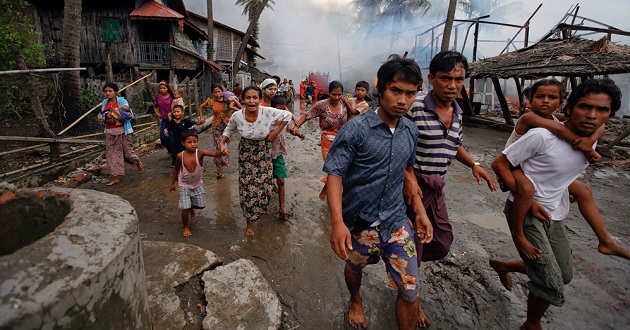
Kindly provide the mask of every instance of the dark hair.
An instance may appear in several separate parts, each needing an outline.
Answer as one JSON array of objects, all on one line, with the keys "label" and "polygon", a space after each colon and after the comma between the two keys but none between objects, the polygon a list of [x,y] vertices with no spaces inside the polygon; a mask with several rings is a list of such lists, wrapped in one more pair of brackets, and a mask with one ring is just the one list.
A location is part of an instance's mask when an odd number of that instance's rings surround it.
[{"label": "dark hair", "polygon": [[235,88],[240,86],[240,83],[235,83],[234,86]]},{"label": "dark hair", "polygon": [[254,85],[250,85],[250,86],[245,87],[242,93],[242,97],[244,98],[246,93],[251,90],[254,90],[258,92],[260,98],[262,99],[263,97],[262,89],[261,88]]},{"label": "dark hair", "polygon": [[213,92],[215,88],[219,88],[222,92],[223,90],[223,89],[222,85],[221,85],[217,83],[213,83],[211,86],[211,92]]},{"label": "dark hair", "polygon": [[109,87],[113,89],[116,94],[119,90],[119,88],[116,83],[111,82],[107,82],[103,87],[103,89],[101,90],[105,91],[105,88]]},{"label": "dark hair", "polygon": [[561,102],[567,97],[567,92],[564,86],[561,82],[554,78],[550,78],[548,79],[542,79],[537,81],[529,88],[529,92],[527,96],[530,101],[533,101],[533,98],[537,90],[540,86],[557,86],[559,91]]},{"label": "dark hair", "polygon": [[569,116],[568,110],[573,108],[576,105],[580,98],[584,97],[590,94],[599,94],[604,93],[609,95],[611,99],[611,110],[610,117],[614,116],[616,112],[621,106],[622,93],[614,81],[608,78],[603,78],[601,79],[590,79],[580,84],[572,90],[566,101],[565,113]]},{"label": "dark hair", "polygon": [[281,80],[282,79],[278,76],[277,75],[273,75],[271,78],[275,80],[277,84],[280,84]]},{"label": "dark hair", "polygon": [[329,93],[333,91],[335,89],[340,88],[343,94],[344,87],[343,89],[343,84],[339,81],[335,81],[337,80],[330,82],[328,88]]},{"label": "dark hair", "polygon": [[436,75],[438,71],[446,72],[450,72],[454,68],[457,63],[461,63],[466,71],[468,71],[468,63],[466,58],[461,53],[454,51],[442,51],[433,57],[430,63],[429,72],[432,76]]},{"label": "dark hair", "polygon": [[158,88],[159,90],[159,86],[162,85],[166,86],[168,94],[170,94],[171,97],[174,98],[174,94],[169,85],[169,83],[163,80],[158,83]]},{"label": "dark hair", "polygon": [[361,87],[362,87],[369,91],[369,83],[365,81],[360,81],[356,83],[355,88],[355,89]]},{"label": "dark hair", "polygon": [[281,95],[276,95],[272,97],[271,102],[271,107],[275,107],[278,105],[287,105],[287,101],[285,97]]},{"label": "dark hair", "polygon": [[397,78],[402,81],[409,82],[418,85],[422,80],[421,71],[414,59],[402,59],[399,55],[393,54],[388,57],[388,61],[383,64],[379,69],[377,73],[377,90],[380,94],[384,93],[387,84]]},{"label": "dark hair", "polygon": [[192,129],[186,129],[188,130],[183,130],[181,134],[181,140],[182,142],[186,140],[187,137],[193,136],[198,138],[198,133],[196,130]]},{"label": "dark hair", "polygon": [[178,108],[182,109],[183,112],[184,108],[182,105],[178,104],[177,104],[175,105],[174,105],[172,110],[176,109],[174,108]]}]

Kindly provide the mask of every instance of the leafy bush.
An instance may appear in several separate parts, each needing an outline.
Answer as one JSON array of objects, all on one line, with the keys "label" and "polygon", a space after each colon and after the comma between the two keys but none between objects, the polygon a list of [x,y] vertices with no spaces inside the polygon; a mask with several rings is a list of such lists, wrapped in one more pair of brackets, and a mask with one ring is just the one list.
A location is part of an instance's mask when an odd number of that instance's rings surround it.
[{"label": "leafy bush", "polygon": [[93,91],[89,90],[82,90],[82,96],[83,104],[84,108],[89,109],[91,109],[94,105],[98,103],[96,96]]}]

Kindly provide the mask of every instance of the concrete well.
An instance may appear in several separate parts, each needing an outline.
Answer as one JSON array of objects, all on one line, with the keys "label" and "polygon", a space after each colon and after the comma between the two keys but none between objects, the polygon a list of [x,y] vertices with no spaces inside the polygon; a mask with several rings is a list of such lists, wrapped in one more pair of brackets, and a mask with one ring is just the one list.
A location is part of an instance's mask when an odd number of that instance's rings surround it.
[{"label": "concrete well", "polygon": [[139,237],[137,216],[133,207],[120,197],[96,191],[76,189],[52,189],[16,190],[2,185],[0,189],[0,329],[151,329],[144,269]]}]

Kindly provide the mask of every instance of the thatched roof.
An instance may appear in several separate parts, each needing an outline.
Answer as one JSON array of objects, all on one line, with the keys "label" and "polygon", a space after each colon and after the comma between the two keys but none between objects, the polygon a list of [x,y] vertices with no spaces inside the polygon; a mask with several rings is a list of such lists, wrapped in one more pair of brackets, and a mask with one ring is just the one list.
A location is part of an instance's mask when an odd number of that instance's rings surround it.
[{"label": "thatched roof", "polygon": [[604,38],[598,41],[589,40],[575,37],[562,40],[545,40],[526,48],[494,57],[474,62],[470,66],[469,75],[473,78],[483,78],[487,77],[510,78],[514,77],[535,79],[550,76],[558,76],[577,77],[590,75],[630,73],[630,47],[613,43]]}]

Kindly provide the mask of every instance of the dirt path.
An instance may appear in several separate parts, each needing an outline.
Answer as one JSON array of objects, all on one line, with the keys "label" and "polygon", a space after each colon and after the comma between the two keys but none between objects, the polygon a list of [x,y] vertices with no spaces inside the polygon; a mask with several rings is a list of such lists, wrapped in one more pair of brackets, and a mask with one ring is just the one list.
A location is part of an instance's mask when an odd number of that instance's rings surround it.
[{"label": "dirt path", "polygon": [[[277,220],[277,198],[273,199],[269,216],[256,225],[256,236],[249,238],[244,236],[245,222],[239,206],[236,161],[234,156],[224,178],[217,181],[213,159],[206,160],[204,176],[208,205],[192,223],[193,237],[182,238],[177,193],[169,193],[170,162],[162,148],[142,157],[147,171],[140,176],[132,172],[121,180],[121,184],[109,188],[95,181],[80,186],[121,195],[137,209],[143,239],[182,242],[193,244],[214,251],[228,262],[247,257],[258,266],[278,293],[288,313],[287,328],[320,329],[346,328],[347,290],[342,276],[343,264],[329,247],[329,216],[326,204],[318,199],[322,164],[316,122],[309,122],[301,129],[308,137],[303,141],[288,135],[289,154],[285,157],[288,169],[287,190],[287,207],[295,213],[289,221]],[[516,258],[517,254],[509,235],[502,212],[505,193],[489,191],[486,186],[477,186],[468,168],[454,163],[447,177],[446,195],[455,235],[452,253],[442,261],[422,264],[422,298],[426,312],[434,323],[433,329],[516,329],[525,318],[526,276],[514,275],[515,287],[511,292],[505,291],[487,262],[489,257]],[[630,261],[598,254],[596,237],[579,214],[575,205],[567,221],[574,258],[574,280],[566,287],[567,303],[562,308],[551,307],[545,318],[544,327],[548,329],[630,329]],[[630,247],[629,197],[630,173],[606,167],[590,167],[583,180],[590,185],[611,233],[625,247]],[[362,290],[368,322],[372,329],[396,328],[394,311],[395,293],[389,287],[384,265],[366,266]],[[487,168],[508,137],[508,133],[473,127],[465,127],[465,143],[470,153]],[[212,150],[209,133],[202,133],[202,147]],[[230,147],[236,155],[236,141]]]}]

